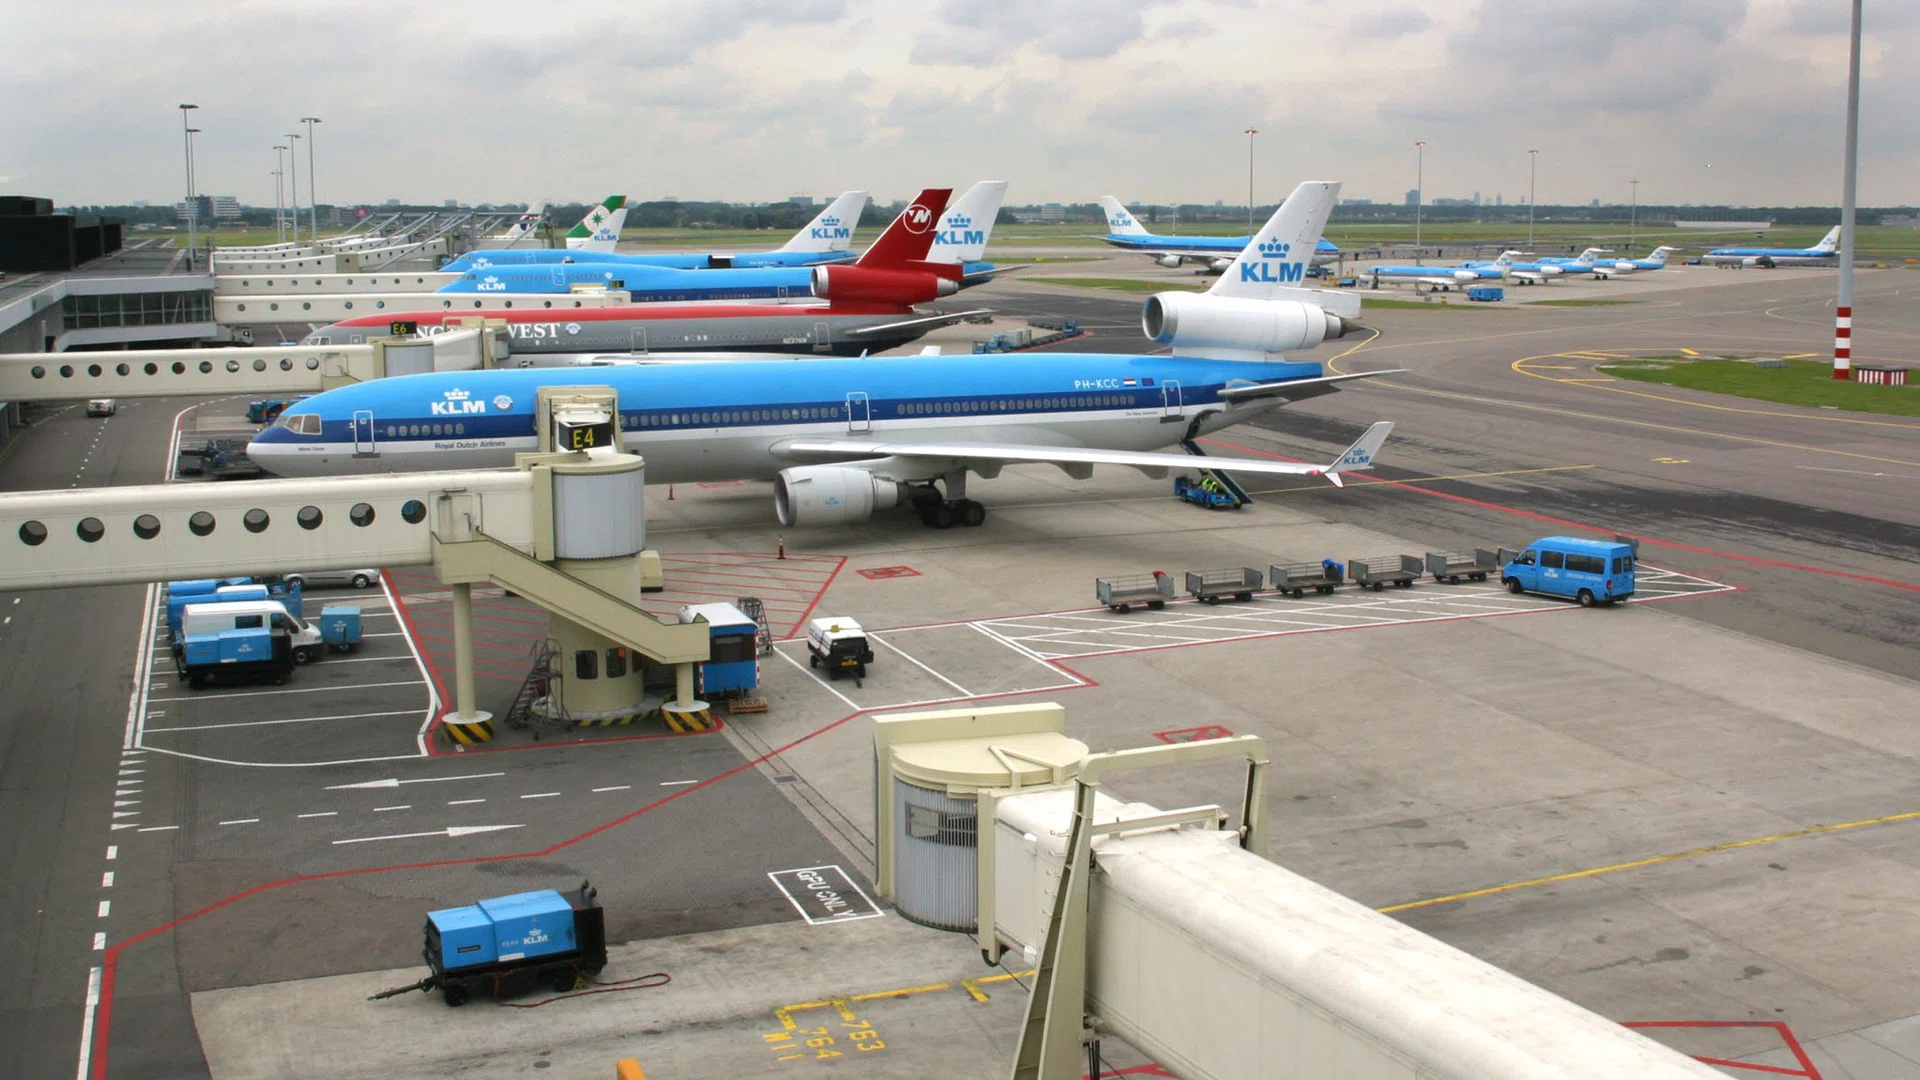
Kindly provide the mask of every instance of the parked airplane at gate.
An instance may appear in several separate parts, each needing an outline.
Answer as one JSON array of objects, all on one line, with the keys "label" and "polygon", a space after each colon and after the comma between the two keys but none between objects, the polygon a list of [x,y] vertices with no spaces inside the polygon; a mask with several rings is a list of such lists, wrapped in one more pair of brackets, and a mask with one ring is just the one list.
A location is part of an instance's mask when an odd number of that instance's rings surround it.
[{"label": "parked airplane at gate", "polygon": [[1541,259],[1540,263],[1560,267],[1565,274],[1592,274],[1595,279],[1609,279],[1616,276],[1633,273],[1640,268],[1633,260],[1607,258],[1612,249],[1589,247],[1574,257],[1552,257]]},{"label": "parked airplane at gate", "polygon": [[459,272],[493,267],[595,262],[688,269],[794,267],[853,260],[854,254],[850,249],[853,233],[870,197],[866,191],[853,190],[842,193],[779,249],[773,251],[733,254],[705,253],[623,253],[575,248],[469,252],[449,262],[442,271]]},{"label": "parked airplane at gate", "polygon": [[1527,284],[1539,284],[1564,272],[1561,268],[1547,260],[1532,262],[1517,262],[1514,257],[1527,254],[1516,250],[1507,250],[1492,261],[1463,261],[1457,267],[1475,270],[1484,278],[1518,281]]},{"label": "parked airplane at gate", "polygon": [[[1289,253],[1310,250],[1332,210],[1340,185],[1334,182],[1303,182],[1208,294],[1166,293],[1148,299],[1143,328],[1172,355],[1030,353],[1008,358],[964,356],[640,365],[588,370],[503,370],[402,376],[324,392],[294,405],[249,445],[251,459],[275,474],[301,476],[508,465],[514,453],[537,447],[536,398],[541,387],[604,384],[615,388],[624,441],[645,456],[653,482],[761,478],[775,481],[776,515],[791,525],[850,523],[906,500],[934,527],[980,524],[986,508],[965,496],[969,472],[991,479],[1008,463],[1050,463],[1081,479],[1097,464],[1127,465],[1156,476],[1193,462],[1186,454],[1156,452],[1380,372],[1326,375],[1318,363],[1284,361],[1283,352],[1341,337],[1349,323],[1309,297],[1357,311],[1358,300],[1288,287],[1303,267]],[[1210,467],[1258,474],[1321,475],[1340,485],[1343,472],[1368,469],[1392,425],[1378,422],[1337,459],[1324,465],[1209,457]]]},{"label": "parked airplane at gate", "polygon": [[587,216],[568,233],[565,240],[568,249],[611,252],[615,250],[626,215],[625,196],[615,194],[590,211]]},{"label": "parked airplane at gate", "polygon": [[1805,266],[1809,265],[1826,266],[1836,265],[1840,227],[1835,226],[1814,247],[1799,249],[1773,248],[1724,248],[1711,251],[1702,257],[1704,262],[1710,264],[1748,267]]},{"label": "parked airplane at gate", "polygon": [[1637,270],[1655,270],[1665,268],[1669,254],[1680,249],[1670,246],[1659,246],[1654,248],[1648,257],[1640,259],[1631,259],[1623,260],[1629,263]]},{"label": "parked airplane at gate", "polygon": [[[1115,197],[1108,195],[1099,199],[1111,231],[1100,239],[1116,247],[1153,256],[1160,265],[1173,268],[1187,262],[1205,264],[1211,273],[1223,273],[1247,246],[1250,238],[1185,235],[1163,235],[1150,232]],[[1321,265],[1338,261],[1342,250],[1322,237],[1316,238],[1315,252],[1310,265]]]}]

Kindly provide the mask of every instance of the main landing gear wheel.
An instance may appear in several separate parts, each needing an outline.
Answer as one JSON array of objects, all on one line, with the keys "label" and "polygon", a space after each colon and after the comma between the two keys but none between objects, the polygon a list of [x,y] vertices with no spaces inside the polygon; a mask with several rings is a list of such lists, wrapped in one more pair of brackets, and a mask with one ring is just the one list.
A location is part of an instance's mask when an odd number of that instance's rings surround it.
[{"label": "main landing gear wheel", "polygon": [[936,529],[948,529],[957,525],[965,527],[976,527],[984,523],[987,513],[985,506],[971,499],[949,500],[916,500],[915,504],[923,524]]}]

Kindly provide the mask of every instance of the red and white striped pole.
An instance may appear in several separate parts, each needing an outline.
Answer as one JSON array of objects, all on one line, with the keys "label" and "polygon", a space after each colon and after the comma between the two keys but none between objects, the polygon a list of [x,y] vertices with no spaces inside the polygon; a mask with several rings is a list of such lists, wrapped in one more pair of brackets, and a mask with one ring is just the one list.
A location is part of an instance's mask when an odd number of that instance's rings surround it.
[{"label": "red and white striped pole", "polygon": [[1836,307],[1836,324],[1833,357],[1833,369],[1832,378],[1839,380],[1850,380],[1850,351],[1852,320],[1852,310],[1850,306]]}]

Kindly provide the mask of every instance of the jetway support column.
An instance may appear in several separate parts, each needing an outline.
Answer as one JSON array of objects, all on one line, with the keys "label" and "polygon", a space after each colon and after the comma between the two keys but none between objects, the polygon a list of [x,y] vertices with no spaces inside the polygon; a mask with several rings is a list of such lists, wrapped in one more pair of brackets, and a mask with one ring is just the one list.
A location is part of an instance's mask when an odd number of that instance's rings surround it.
[{"label": "jetway support column", "polygon": [[476,697],[471,584],[463,582],[451,585],[455,662],[455,710],[443,715],[442,723],[449,736],[455,743],[463,746],[491,740],[494,732],[492,713],[476,709]]}]

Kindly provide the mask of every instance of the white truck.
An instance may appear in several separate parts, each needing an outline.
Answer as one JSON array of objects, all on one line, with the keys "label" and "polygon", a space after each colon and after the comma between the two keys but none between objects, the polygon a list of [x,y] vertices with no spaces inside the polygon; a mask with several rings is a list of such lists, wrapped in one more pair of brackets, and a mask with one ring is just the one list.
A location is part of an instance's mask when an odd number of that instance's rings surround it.
[{"label": "white truck", "polygon": [[310,663],[322,656],[326,647],[319,627],[294,615],[282,600],[267,599],[189,604],[184,610],[182,620],[183,638],[190,638],[233,630],[264,627],[288,632],[294,661],[300,664]]},{"label": "white truck", "polygon": [[808,647],[810,666],[817,669],[824,667],[830,680],[835,679],[844,671],[850,671],[857,682],[865,677],[867,665],[873,662],[874,655],[863,629],[855,620],[845,617],[814,618],[809,622]]}]

